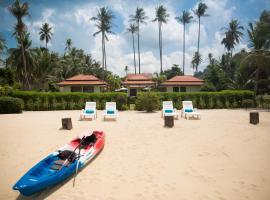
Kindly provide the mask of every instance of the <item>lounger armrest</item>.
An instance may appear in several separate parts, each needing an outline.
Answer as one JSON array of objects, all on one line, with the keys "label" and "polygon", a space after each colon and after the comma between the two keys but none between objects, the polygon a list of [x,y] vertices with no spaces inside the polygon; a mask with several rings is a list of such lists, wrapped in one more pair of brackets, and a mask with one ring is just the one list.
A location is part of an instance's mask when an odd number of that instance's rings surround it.
[{"label": "lounger armrest", "polygon": [[194,108],[193,111],[196,112],[199,110],[196,108]]}]

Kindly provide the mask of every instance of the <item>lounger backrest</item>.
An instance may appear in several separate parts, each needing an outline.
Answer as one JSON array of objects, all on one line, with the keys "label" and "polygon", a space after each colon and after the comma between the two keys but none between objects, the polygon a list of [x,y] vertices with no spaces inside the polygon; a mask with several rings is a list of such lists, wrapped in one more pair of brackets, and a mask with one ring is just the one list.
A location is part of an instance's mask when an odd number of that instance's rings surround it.
[{"label": "lounger backrest", "polygon": [[192,101],[182,101],[183,109],[192,109],[193,111],[193,106]]},{"label": "lounger backrest", "polygon": [[85,109],[91,109],[95,110],[96,108],[96,102],[86,102]]},{"label": "lounger backrest", "polygon": [[163,110],[164,110],[168,109],[173,110],[173,102],[171,101],[163,101]]},{"label": "lounger backrest", "polygon": [[106,110],[116,110],[116,102],[106,102]]}]

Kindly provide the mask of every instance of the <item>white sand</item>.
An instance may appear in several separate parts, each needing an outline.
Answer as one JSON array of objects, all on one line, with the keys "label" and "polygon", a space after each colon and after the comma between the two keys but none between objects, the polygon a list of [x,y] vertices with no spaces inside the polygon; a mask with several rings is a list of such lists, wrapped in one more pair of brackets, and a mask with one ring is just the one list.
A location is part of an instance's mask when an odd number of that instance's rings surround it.
[{"label": "white sand", "polygon": [[[163,121],[160,117],[160,112],[150,114],[131,111],[120,112],[118,122],[103,122],[100,110],[97,121],[78,121],[80,111],[60,111],[26,112],[22,114],[6,115],[0,115],[0,133],[1,137],[0,154],[1,165],[0,176],[0,199],[63,199],[119,200],[162,199],[201,200],[205,199],[214,200],[270,200],[270,112],[260,112],[260,125],[249,125],[249,111],[243,110],[202,110],[202,120],[186,120],[182,118],[176,120],[174,128],[163,128]],[[106,134],[106,143],[104,149],[95,160],[88,165],[77,175],[75,188],[70,179],[54,187],[39,193],[30,198],[26,198],[11,189],[14,183],[32,166],[57,148],[65,144],[75,136],[86,130],[104,130]],[[60,130],[62,117],[72,117],[74,127],[71,131]]]}]

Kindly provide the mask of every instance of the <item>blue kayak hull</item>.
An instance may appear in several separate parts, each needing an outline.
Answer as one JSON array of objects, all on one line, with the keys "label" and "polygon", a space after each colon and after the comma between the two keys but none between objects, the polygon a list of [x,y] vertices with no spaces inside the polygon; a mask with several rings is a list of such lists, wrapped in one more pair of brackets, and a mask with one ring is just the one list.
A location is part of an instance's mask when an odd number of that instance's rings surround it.
[{"label": "blue kayak hull", "polygon": [[[15,190],[19,190],[21,194],[26,195],[24,196],[29,196],[48,187],[52,186],[66,179],[72,175],[75,171],[76,170],[77,160],[73,163],[71,163],[68,167],[64,166],[61,170],[55,170],[51,169],[51,166],[54,165],[54,161],[58,159],[57,156],[51,155],[47,157],[32,168],[13,186],[14,191]],[[80,162],[79,164],[79,169],[83,166]]]}]

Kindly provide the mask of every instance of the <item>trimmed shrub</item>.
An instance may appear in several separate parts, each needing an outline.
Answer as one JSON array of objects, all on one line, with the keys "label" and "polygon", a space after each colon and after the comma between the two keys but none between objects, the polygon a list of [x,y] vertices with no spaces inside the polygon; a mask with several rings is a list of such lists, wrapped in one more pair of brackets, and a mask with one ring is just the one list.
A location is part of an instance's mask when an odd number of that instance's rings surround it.
[{"label": "trimmed shrub", "polygon": [[1,86],[0,84],[0,96],[8,96],[12,95],[13,91],[13,88],[9,86],[5,85],[6,86]]},{"label": "trimmed shrub", "polygon": [[21,113],[23,108],[23,100],[18,98],[10,97],[0,97],[0,114],[17,113]]},{"label": "trimmed shrub", "polygon": [[64,109],[72,110],[74,109],[79,110],[84,108],[85,102],[90,101],[95,101],[97,104],[97,109],[105,109],[105,102],[115,101],[119,110],[124,110],[128,108],[127,103],[127,93],[118,93],[114,92],[110,93],[90,93],[68,92],[45,92],[23,91],[16,91],[11,95],[14,97],[21,98],[24,102],[26,106],[24,110],[66,110]]},{"label": "trimmed shrub", "polygon": [[135,103],[136,107],[136,109],[140,110],[144,110],[148,112],[151,112],[160,108],[160,103],[159,96],[156,94],[152,92],[143,92],[138,94],[137,99]]}]

